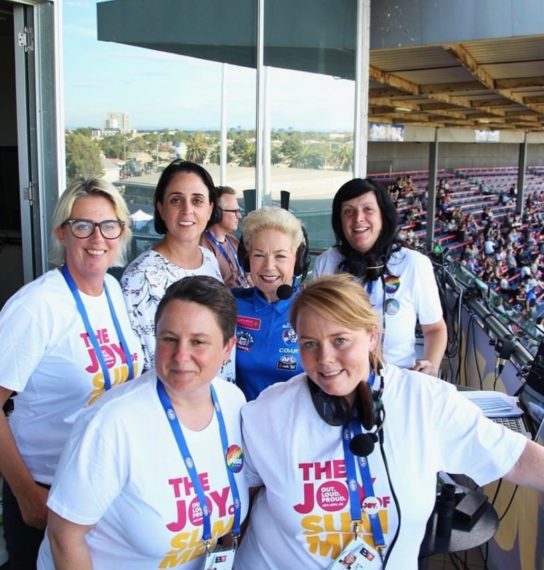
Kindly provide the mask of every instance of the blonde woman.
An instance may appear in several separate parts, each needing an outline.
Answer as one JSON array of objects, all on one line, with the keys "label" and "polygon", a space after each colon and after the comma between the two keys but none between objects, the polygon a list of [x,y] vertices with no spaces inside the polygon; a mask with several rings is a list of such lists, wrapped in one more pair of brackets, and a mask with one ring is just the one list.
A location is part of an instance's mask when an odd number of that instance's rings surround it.
[{"label": "blonde woman", "polygon": [[0,364],[3,371],[0,383],[0,402],[2,406],[15,391],[14,410],[8,420],[0,413],[0,472],[4,479],[4,529],[11,567],[19,569],[34,568],[46,518],[46,500],[61,451],[70,430],[70,417],[87,404],[92,403],[106,390],[140,374],[142,359],[139,342],[132,331],[119,284],[107,271],[110,267],[124,264],[124,254],[131,237],[128,210],[118,190],[100,178],[77,182],[62,194],[53,215],[53,262],[59,266],[25,286],[8,301],[0,314]]},{"label": "blonde woman", "polygon": [[526,438],[484,417],[479,409],[457,393],[455,387],[426,374],[382,363],[378,340],[380,319],[357,280],[345,274],[319,278],[305,287],[293,302],[291,316],[298,338],[304,372],[285,383],[275,384],[242,409],[244,446],[247,454],[249,485],[260,488],[253,505],[249,526],[237,556],[237,570],[282,570],[289,567],[310,570],[341,568],[342,560],[354,558],[363,567],[416,569],[420,544],[436,498],[436,472],[465,473],[481,485],[502,477],[513,482],[544,490],[544,449]]}]

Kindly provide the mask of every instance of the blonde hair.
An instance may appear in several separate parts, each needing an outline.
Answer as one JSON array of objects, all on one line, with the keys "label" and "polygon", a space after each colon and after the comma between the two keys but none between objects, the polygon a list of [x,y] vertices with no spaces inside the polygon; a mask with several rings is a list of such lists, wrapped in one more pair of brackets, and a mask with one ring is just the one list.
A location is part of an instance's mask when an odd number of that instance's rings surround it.
[{"label": "blonde hair", "polygon": [[244,244],[247,251],[250,251],[252,241],[255,235],[264,230],[270,229],[279,231],[285,234],[290,238],[293,253],[295,253],[301,244],[305,241],[301,221],[288,211],[282,208],[274,207],[263,207],[248,214],[244,220],[242,226],[242,235]]},{"label": "blonde hair", "polygon": [[[360,283],[352,276],[346,273],[342,273],[318,278],[306,284],[291,305],[290,322],[297,333],[297,320],[302,309],[308,309],[325,319],[329,320],[344,326],[351,330],[364,330],[371,334],[380,332],[380,317],[372,307],[366,292]],[[383,360],[379,344],[370,356],[372,366],[377,370]]]},{"label": "blonde hair", "polygon": [[130,215],[124,199],[117,188],[103,179],[99,178],[78,179],[60,196],[52,216],[52,234],[50,260],[54,265],[61,266],[65,261],[65,249],[55,234],[55,230],[61,227],[70,218],[75,202],[80,198],[94,196],[106,198],[112,205],[117,219],[125,224],[123,232],[120,237],[121,243],[118,256],[113,266],[124,266],[126,262],[126,253],[132,237],[132,232],[130,228]]}]

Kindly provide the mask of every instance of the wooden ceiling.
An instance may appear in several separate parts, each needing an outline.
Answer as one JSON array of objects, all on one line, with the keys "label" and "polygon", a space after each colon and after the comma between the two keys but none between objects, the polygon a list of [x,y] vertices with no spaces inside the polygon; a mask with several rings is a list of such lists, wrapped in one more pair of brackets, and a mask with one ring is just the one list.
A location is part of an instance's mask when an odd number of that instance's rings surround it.
[{"label": "wooden ceiling", "polygon": [[544,131],[544,36],[539,36],[409,48],[370,50],[369,122],[440,127],[450,127],[489,130]]}]

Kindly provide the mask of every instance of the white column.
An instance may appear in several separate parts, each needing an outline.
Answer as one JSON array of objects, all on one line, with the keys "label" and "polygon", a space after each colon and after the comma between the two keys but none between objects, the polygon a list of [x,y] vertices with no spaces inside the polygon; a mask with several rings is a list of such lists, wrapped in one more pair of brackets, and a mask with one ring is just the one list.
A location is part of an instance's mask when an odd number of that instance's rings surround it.
[{"label": "white column", "polygon": [[227,118],[226,95],[227,66],[224,62],[222,65],[221,92],[221,121],[220,144],[220,185],[224,186],[227,185],[227,177],[226,173],[227,165]]},{"label": "white column", "polygon": [[256,183],[256,208],[262,207],[264,190],[264,140],[265,86],[264,57],[264,20],[265,0],[258,0],[257,15],[256,72],[256,132],[256,169],[255,173]]},{"label": "white column", "polygon": [[357,27],[356,50],[355,89],[354,143],[354,156],[353,171],[354,177],[366,178],[367,172],[368,144],[368,106],[369,72],[370,26],[370,0],[357,0]]}]

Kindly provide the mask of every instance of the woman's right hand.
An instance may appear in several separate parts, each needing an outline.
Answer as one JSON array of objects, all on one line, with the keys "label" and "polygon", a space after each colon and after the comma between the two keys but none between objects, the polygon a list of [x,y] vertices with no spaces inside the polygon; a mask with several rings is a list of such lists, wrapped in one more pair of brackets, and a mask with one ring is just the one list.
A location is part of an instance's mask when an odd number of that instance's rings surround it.
[{"label": "woman's right hand", "polygon": [[21,491],[16,497],[23,520],[28,525],[40,529],[45,529],[47,521],[47,509],[46,505],[48,496],[48,489],[34,482],[25,489]]},{"label": "woman's right hand", "polygon": [[46,504],[48,493],[47,489],[37,484],[33,479],[17,448],[6,417],[2,409],[4,405],[12,394],[12,390],[0,386],[0,472],[8,484],[16,499],[24,521],[28,525],[38,528],[45,528],[47,515]]}]

